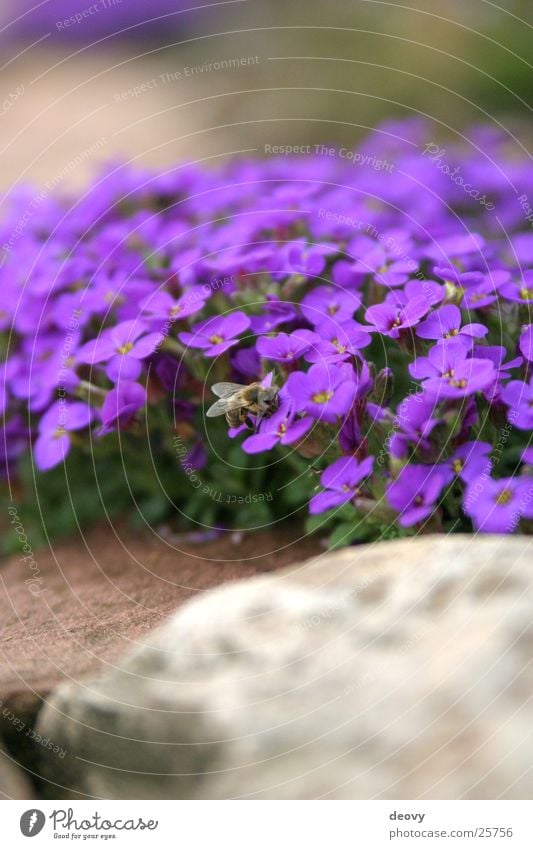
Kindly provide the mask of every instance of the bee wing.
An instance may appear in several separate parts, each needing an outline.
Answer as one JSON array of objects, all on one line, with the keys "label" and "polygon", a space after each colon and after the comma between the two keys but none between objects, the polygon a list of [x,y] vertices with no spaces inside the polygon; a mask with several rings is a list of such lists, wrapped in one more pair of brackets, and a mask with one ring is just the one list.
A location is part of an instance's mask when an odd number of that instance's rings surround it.
[{"label": "bee wing", "polygon": [[220,398],[226,398],[245,388],[243,385],[229,382],[220,382],[215,384],[211,387],[211,391]]},{"label": "bee wing", "polygon": [[207,410],[206,415],[208,417],[214,417],[222,415],[231,410],[239,409],[242,405],[242,399],[230,397],[226,399],[221,399],[217,401]]}]

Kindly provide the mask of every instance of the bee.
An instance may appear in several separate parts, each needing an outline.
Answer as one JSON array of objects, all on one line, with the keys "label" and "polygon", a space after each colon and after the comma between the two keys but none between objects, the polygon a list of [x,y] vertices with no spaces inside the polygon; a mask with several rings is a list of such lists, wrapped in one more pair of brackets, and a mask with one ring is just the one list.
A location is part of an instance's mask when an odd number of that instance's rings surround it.
[{"label": "bee", "polygon": [[255,416],[255,428],[256,430],[263,418],[272,414],[279,406],[278,394],[279,390],[276,385],[264,380],[260,382],[254,382],[246,386],[228,382],[215,383],[212,387],[212,392],[221,399],[217,401],[208,409],[206,416],[211,417],[225,415],[229,427],[238,427],[244,423],[251,427],[247,420],[250,415]]}]

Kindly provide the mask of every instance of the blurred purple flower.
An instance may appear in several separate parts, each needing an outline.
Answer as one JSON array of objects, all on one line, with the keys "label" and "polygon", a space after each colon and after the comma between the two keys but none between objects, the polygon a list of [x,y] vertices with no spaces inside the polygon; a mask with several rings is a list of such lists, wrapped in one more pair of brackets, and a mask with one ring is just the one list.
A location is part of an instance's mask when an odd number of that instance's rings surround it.
[{"label": "blurred purple flower", "polygon": [[512,380],[506,384],[501,393],[501,400],[506,404],[509,409],[509,418],[516,427],[525,430],[531,430],[533,427],[533,376],[528,383],[518,380]]},{"label": "blurred purple flower", "polygon": [[416,335],[421,338],[431,340],[443,340],[455,338],[459,338],[467,344],[471,346],[475,337],[484,337],[488,332],[488,328],[478,323],[467,324],[462,327],[462,317],[460,309],[456,305],[450,304],[437,309],[417,327]]},{"label": "blurred purple flower", "polygon": [[499,294],[504,298],[509,301],[522,304],[529,304],[533,303],[533,270],[528,270],[523,273],[523,278],[521,282],[509,282],[504,284],[499,287]]},{"label": "blurred purple flower", "polygon": [[398,521],[401,526],[408,527],[416,524],[422,521],[432,514],[435,508],[435,504],[445,484],[445,477],[438,467],[432,466],[409,464],[402,468],[398,476],[389,486],[387,490],[387,498],[392,508],[399,514]]},{"label": "blurred purple flower", "polygon": [[428,353],[428,357],[420,357],[409,365],[409,371],[412,376],[422,381],[422,387],[428,395],[437,398],[462,398],[485,389],[495,381],[497,374],[493,362],[489,359],[469,358],[467,349],[456,339],[452,339],[447,343],[436,345]]},{"label": "blurred purple flower", "polygon": [[100,413],[102,421],[102,426],[99,431],[100,437],[114,430],[126,428],[132,421],[136,413],[146,404],[147,396],[145,388],[136,382],[121,381],[116,387],[108,392],[101,409]]},{"label": "blurred purple flower", "polygon": [[89,342],[80,348],[77,353],[77,361],[93,366],[102,363],[106,363],[106,373],[111,380],[116,381],[120,378],[128,380],[133,380],[139,376],[142,368],[141,361],[151,355],[161,342],[161,333],[149,333],[145,325],[135,320],[131,320],[119,324],[102,332],[98,338]]},{"label": "blurred purple flower", "polygon": [[311,367],[307,373],[299,372],[292,373],[289,377],[286,386],[287,394],[294,402],[295,406],[298,411],[306,412],[315,419],[332,423],[348,412],[356,392],[356,381],[355,374],[349,366],[347,371],[345,366],[328,368],[325,364],[317,363]]},{"label": "blurred purple flower", "polygon": [[188,347],[202,349],[205,356],[212,357],[218,356],[239,342],[238,336],[250,327],[250,319],[242,312],[236,311],[224,316],[210,318],[194,326],[190,332],[183,332],[179,334],[179,340]]},{"label": "blurred purple flower", "polygon": [[331,509],[342,505],[360,495],[360,483],[371,474],[375,457],[368,457],[359,463],[354,457],[343,457],[333,463],[324,470],[321,476],[320,481],[325,490],[314,496],[310,501],[309,510],[311,515],[319,514]]},{"label": "blurred purple flower", "polygon": [[293,406],[290,402],[281,404],[279,409],[271,416],[260,423],[258,433],[248,437],[242,444],[243,450],[249,454],[253,454],[272,449],[276,444],[289,445],[301,439],[309,430],[313,424],[313,420],[309,417],[297,418],[294,412]]},{"label": "blurred purple flower", "polygon": [[145,298],[138,304],[143,315],[147,318],[173,322],[179,319],[185,318],[202,310],[209,294],[204,287],[194,286],[177,298],[173,298],[171,294],[165,291],[160,291]]},{"label": "blurred purple flower", "polygon": [[305,354],[305,359],[309,362],[339,362],[349,359],[371,343],[372,338],[363,325],[353,320],[344,321],[340,323],[330,318],[324,318],[322,322],[316,326],[313,344]]},{"label": "blurred purple flower", "polygon": [[394,339],[399,338],[401,330],[414,327],[429,310],[430,306],[426,298],[418,296],[409,301],[401,308],[388,303],[384,303],[369,307],[365,315],[366,320],[380,333]]},{"label": "blurred purple flower", "polygon": [[492,449],[491,444],[483,441],[475,440],[465,442],[456,449],[452,456],[438,466],[442,472],[447,486],[457,475],[464,483],[468,484],[481,476],[490,474],[493,466],[490,456]]},{"label": "blurred purple flower", "polygon": [[291,334],[279,333],[275,336],[262,336],[257,340],[256,347],[258,354],[263,358],[283,362],[293,362],[301,357],[311,346],[314,335],[311,331],[299,330]]},{"label": "blurred purple flower", "polygon": [[533,325],[528,325],[523,328],[519,341],[519,348],[522,354],[529,362],[533,361]]},{"label": "blurred purple flower", "polygon": [[533,477],[513,477],[496,480],[489,478],[474,479],[464,494],[463,503],[463,510],[471,518],[475,530],[489,533],[506,534],[513,533],[517,528],[520,521],[523,517],[529,518],[533,517]]},{"label": "blurred purple flower", "polygon": [[333,318],[339,322],[350,320],[361,305],[361,299],[356,293],[329,286],[319,286],[303,298],[301,305],[302,315],[314,326],[320,324],[327,317]]},{"label": "blurred purple flower", "polygon": [[94,417],[94,410],[85,403],[57,400],[40,419],[38,436],[33,447],[33,455],[36,465],[41,471],[45,471],[61,463],[69,453],[71,446],[70,433],[88,427]]}]

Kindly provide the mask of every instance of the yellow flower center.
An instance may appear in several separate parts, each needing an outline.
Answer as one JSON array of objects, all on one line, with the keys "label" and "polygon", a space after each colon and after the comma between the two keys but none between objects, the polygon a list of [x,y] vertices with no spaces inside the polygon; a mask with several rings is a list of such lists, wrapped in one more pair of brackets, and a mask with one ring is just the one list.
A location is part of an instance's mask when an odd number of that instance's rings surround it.
[{"label": "yellow flower center", "polygon": [[463,470],[464,466],[464,465],[463,461],[459,459],[455,459],[452,464],[453,473],[458,474]]},{"label": "yellow flower center", "polygon": [[533,289],[531,288],[523,287],[520,291],[520,297],[524,300],[533,300]]},{"label": "yellow flower center", "polygon": [[58,426],[55,431],[53,435],[55,439],[59,439],[60,438],[67,433],[63,426]]},{"label": "yellow flower center", "polygon": [[347,351],[347,346],[345,345],[340,344],[338,339],[333,339],[332,342],[333,346],[337,349],[339,353],[343,353]]},{"label": "yellow flower center", "polygon": [[315,393],[312,397],[313,402],[320,404],[327,403],[333,396],[333,392],[329,391],[325,391],[323,392]]},{"label": "yellow flower center", "polygon": [[131,351],[133,347],[133,343],[129,342],[118,348],[118,353],[122,355],[126,355],[127,354]]},{"label": "yellow flower center", "polygon": [[213,336],[209,337],[209,341],[214,345],[222,343],[224,341],[223,337],[222,337],[218,335],[211,335]]},{"label": "yellow flower center", "polygon": [[448,381],[450,386],[457,388],[465,388],[467,385],[467,381],[466,379],[462,379],[454,380],[456,379],[451,379]]},{"label": "yellow flower center", "polygon": [[171,308],[170,313],[170,317],[174,319],[174,318],[178,318],[177,317],[182,310],[182,306],[180,305],[176,305]]},{"label": "yellow flower center", "polygon": [[453,329],[448,332],[444,334],[445,339],[446,338],[450,338],[454,337],[458,335],[459,331],[458,329]]},{"label": "yellow flower center", "polygon": [[504,505],[509,503],[512,500],[513,494],[511,490],[507,488],[503,488],[496,498],[496,503],[500,505]]}]

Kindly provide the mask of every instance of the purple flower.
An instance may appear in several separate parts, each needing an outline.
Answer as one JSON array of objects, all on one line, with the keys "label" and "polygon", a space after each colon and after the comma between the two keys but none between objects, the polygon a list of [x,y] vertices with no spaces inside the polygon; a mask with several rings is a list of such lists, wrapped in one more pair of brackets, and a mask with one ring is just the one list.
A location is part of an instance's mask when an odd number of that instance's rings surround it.
[{"label": "purple flower", "polygon": [[208,287],[193,286],[177,299],[165,291],[160,291],[142,300],[139,304],[140,311],[148,318],[172,321],[185,318],[198,312],[204,307],[209,294]]},{"label": "purple flower", "polygon": [[295,407],[298,411],[306,412],[315,419],[332,423],[349,411],[356,392],[356,376],[351,366],[345,365],[329,367],[322,363],[317,363],[311,367],[307,373],[297,372],[290,375],[286,384],[286,391],[288,395],[294,402]]},{"label": "purple flower", "polygon": [[469,484],[481,476],[490,474],[493,465],[490,456],[492,445],[484,441],[474,440],[463,443],[457,448],[451,457],[437,467],[443,472],[446,484],[447,485],[457,476],[465,483]]},{"label": "purple flower", "polygon": [[[414,259],[408,257],[407,253],[409,249],[409,238],[404,234],[396,232],[385,237],[382,244],[377,244],[372,240],[366,240],[366,249],[365,242],[359,240],[350,247],[352,252],[358,253],[360,257],[352,266],[352,272],[360,278],[372,274],[380,285],[391,287],[402,286],[411,274],[417,270],[418,266]],[[387,251],[387,244],[391,246]]]},{"label": "purple flower", "polygon": [[39,433],[33,448],[33,455],[37,466],[41,471],[45,471],[57,465],[63,461],[69,452],[71,447],[70,433],[88,427],[94,417],[94,410],[85,403],[59,400],[48,409],[39,422]]},{"label": "purple flower", "polygon": [[142,370],[141,361],[151,355],[162,340],[160,333],[148,333],[145,325],[135,320],[129,320],[103,331],[98,338],[89,342],[80,348],[77,353],[77,360],[81,363],[93,365],[101,363],[107,363],[106,372],[111,380],[116,381],[120,378],[132,380],[138,377]]},{"label": "purple flower", "polygon": [[524,304],[529,304],[533,303],[533,270],[524,271],[522,282],[511,282],[505,283],[499,287],[499,294],[509,301]]},{"label": "purple flower", "polygon": [[272,296],[267,296],[265,304],[265,308],[260,315],[252,316],[250,327],[253,333],[259,335],[267,333],[273,330],[282,324],[292,321],[296,316],[296,309],[292,304],[281,301]]},{"label": "purple flower", "polygon": [[438,398],[461,398],[485,389],[495,381],[497,374],[493,362],[489,359],[468,358],[468,352],[458,340],[454,339],[447,343],[434,346],[428,353],[428,357],[420,357],[409,365],[409,372],[415,378],[423,381],[422,385],[425,392],[430,396]]},{"label": "purple flower", "polygon": [[301,357],[311,346],[315,335],[311,331],[299,330],[291,334],[279,333],[275,336],[263,336],[258,339],[256,345],[257,351],[262,358],[283,362],[293,362]]},{"label": "purple flower", "polygon": [[519,348],[524,358],[530,362],[533,361],[533,325],[528,325],[523,328],[519,341]]},{"label": "purple flower", "polygon": [[329,256],[338,252],[338,247],[335,245],[310,245],[303,241],[289,243],[287,246],[286,255],[287,264],[294,272],[307,277],[315,277],[321,275],[326,265],[326,258]]},{"label": "purple flower", "polygon": [[0,477],[6,478],[12,475],[11,464],[15,463],[27,448],[29,435],[28,428],[25,424],[20,416],[16,416],[11,419],[3,423],[0,427]]},{"label": "purple flower", "polygon": [[[196,467],[205,461],[201,412],[205,381],[260,381],[266,360],[276,364],[280,408],[250,432],[245,426],[229,430],[230,439],[240,434],[248,454],[293,445],[302,454],[312,454],[329,443],[344,473],[354,469],[355,458],[377,453],[371,494],[378,499],[387,485],[410,522],[431,511],[439,485],[451,487],[442,512],[448,528],[470,527],[456,495],[488,478],[491,462],[489,442],[476,439],[508,420],[509,442],[500,448],[501,469],[512,469],[523,457],[522,480],[531,479],[530,454],[524,454],[533,423],[533,325],[526,314],[533,297],[533,233],[525,231],[526,206],[509,195],[505,170],[526,193],[533,182],[533,168],[527,159],[511,158],[501,135],[475,129],[474,137],[486,156],[449,144],[450,163],[457,163],[457,180],[433,158],[413,155],[427,137],[428,129],[420,122],[390,122],[373,134],[358,167],[341,157],[297,156],[268,159],[233,157],[216,169],[181,164],[155,172],[128,166],[109,167],[81,197],[48,196],[36,205],[34,189],[19,187],[10,192],[0,223],[0,327],[5,338],[1,406],[5,417],[3,457],[11,462],[31,443],[42,468],[61,461],[72,444],[88,439],[89,417],[101,415],[101,434],[127,426],[141,416],[146,402],[157,415],[151,427],[160,429],[166,419],[179,425]],[[356,511],[356,478],[329,481],[313,505],[346,499]],[[499,232],[482,198],[468,195],[463,178],[493,200],[505,229]],[[57,422],[57,393],[72,409],[61,428]],[[513,521],[533,517],[533,507],[518,502]],[[164,439],[157,452],[164,463],[172,451]],[[394,167],[384,180],[381,169],[394,161]],[[415,463],[391,482],[401,465]],[[91,399],[94,414],[79,399]],[[409,197],[409,217],[402,214]]]},{"label": "purple flower", "polygon": [[108,392],[101,409],[102,426],[99,431],[100,436],[115,430],[127,428],[131,423],[136,413],[146,404],[147,396],[145,388],[136,382],[121,381],[115,388]]},{"label": "purple flower", "polygon": [[325,490],[314,496],[310,502],[309,511],[312,515],[322,513],[328,510],[342,505],[360,495],[360,483],[371,474],[375,457],[368,457],[359,463],[354,457],[342,457],[326,468],[321,476],[320,481]]},{"label": "purple flower", "polygon": [[480,271],[464,272],[452,266],[445,266],[441,267],[437,266],[433,268],[433,273],[438,277],[444,281],[447,286],[456,289],[467,290],[479,284],[483,279],[483,275]]},{"label": "purple flower", "polygon": [[310,362],[341,362],[357,354],[359,350],[371,344],[371,337],[364,327],[354,320],[350,320],[339,323],[333,319],[326,318],[315,327],[314,342],[305,355],[305,359]]},{"label": "purple flower", "polygon": [[474,479],[466,490],[463,501],[463,510],[471,519],[475,530],[491,533],[509,534],[516,530],[522,517],[530,518],[532,514],[533,494],[533,477],[515,477],[497,480],[490,478],[484,478]]},{"label": "purple flower", "polygon": [[272,449],[276,444],[289,445],[301,439],[313,425],[313,420],[309,417],[300,418],[295,415],[292,403],[286,402],[281,404],[279,409],[271,416],[261,422],[258,433],[248,437],[242,444],[243,450],[249,454],[253,454]]},{"label": "purple flower", "polygon": [[433,430],[441,419],[434,417],[436,406],[435,399],[431,398],[423,393],[418,393],[407,397],[398,405],[397,412],[393,422],[392,435],[389,448],[391,456],[395,458],[406,458],[410,446],[427,451],[429,447],[429,438]]},{"label": "purple flower", "polygon": [[385,303],[389,303],[393,305],[402,307],[415,298],[420,297],[424,297],[427,301],[430,307],[439,303],[445,298],[445,287],[435,281],[427,280],[409,280],[402,289],[396,289],[388,293],[385,298]]},{"label": "purple flower", "polygon": [[389,486],[387,490],[387,498],[392,508],[399,514],[398,523],[405,528],[414,525],[429,517],[435,511],[435,504],[445,484],[445,477],[438,467],[432,466],[410,464],[403,467],[398,476]]},{"label": "purple flower", "polygon": [[389,303],[378,304],[367,309],[365,318],[380,333],[394,339],[399,338],[401,330],[415,326],[428,311],[430,307],[426,298],[422,296],[414,298],[406,303],[402,308]]},{"label": "purple flower", "polygon": [[533,446],[529,446],[531,447],[526,448],[523,453],[521,459],[525,464],[533,466]]},{"label": "purple flower", "polygon": [[[462,308],[468,310],[480,309],[488,306],[496,302],[498,298],[496,271],[494,276],[488,275],[468,288],[465,292],[461,304]],[[509,275],[505,272],[503,276],[507,277]]]},{"label": "purple flower", "polygon": [[250,327],[250,320],[244,312],[236,311],[224,316],[210,318],[194,326],[190,332],[183,332],[179,334],[180,341],[187,346],[203,350],[205,356],[212,357],[218,356],[239,342],[238,336]]},{"label": "purple flower", "polygon": [[488,332],[488,328],[481,324],[467,324],[461,327],[462,321],[461,311],[457,306],[450,304],[437,309],[424,321],[417,328],[416,333],[420,338],[432,340],[443,340],[457,338],[464,339],[465,343],[471,346],[474,337],[484,337]]},{"label": "purple flower", "polygon": [[491,404],[501,400],[502,381],[508,379],[511,371],[522,365],[523,361],[522,357],[516,357],[511,360],[504,362],[507,352],[503,346],[491,346],[482,345],[473,347],[472,357],[480,357],[486,360],[490,360],[494,365],[495,371],[495,376],[493,380],[489,385],[482,390],[485,397]]},{"label": "purple flower", "polygon": [[319,286],[303,298],[301,305],[302,314],[314,326],[320,324],[327,317],[333,318],[340,323],[349,320],[361,305],[361,299],[356,293],[329,286]]},{"label": "purple flower", "polygon": [[533,376],[528,383],[518,380],[513,380],[507,383],[501,392],[501,400],[509,407],[509,419],[517,428],[525,430],[529,430],[533,428]]},{"label": "purple flower", "polygon": [[466,233],[462,232],[454,235],[449,235],[438,239],[435,245],[429,246],[427,250],[428,257],[438,260],[444,257],[446,260],[450,258],[463,260],[473,253],[479,255],[482,251],[485,245],[485,241],[481,235],[472,232]]}]

